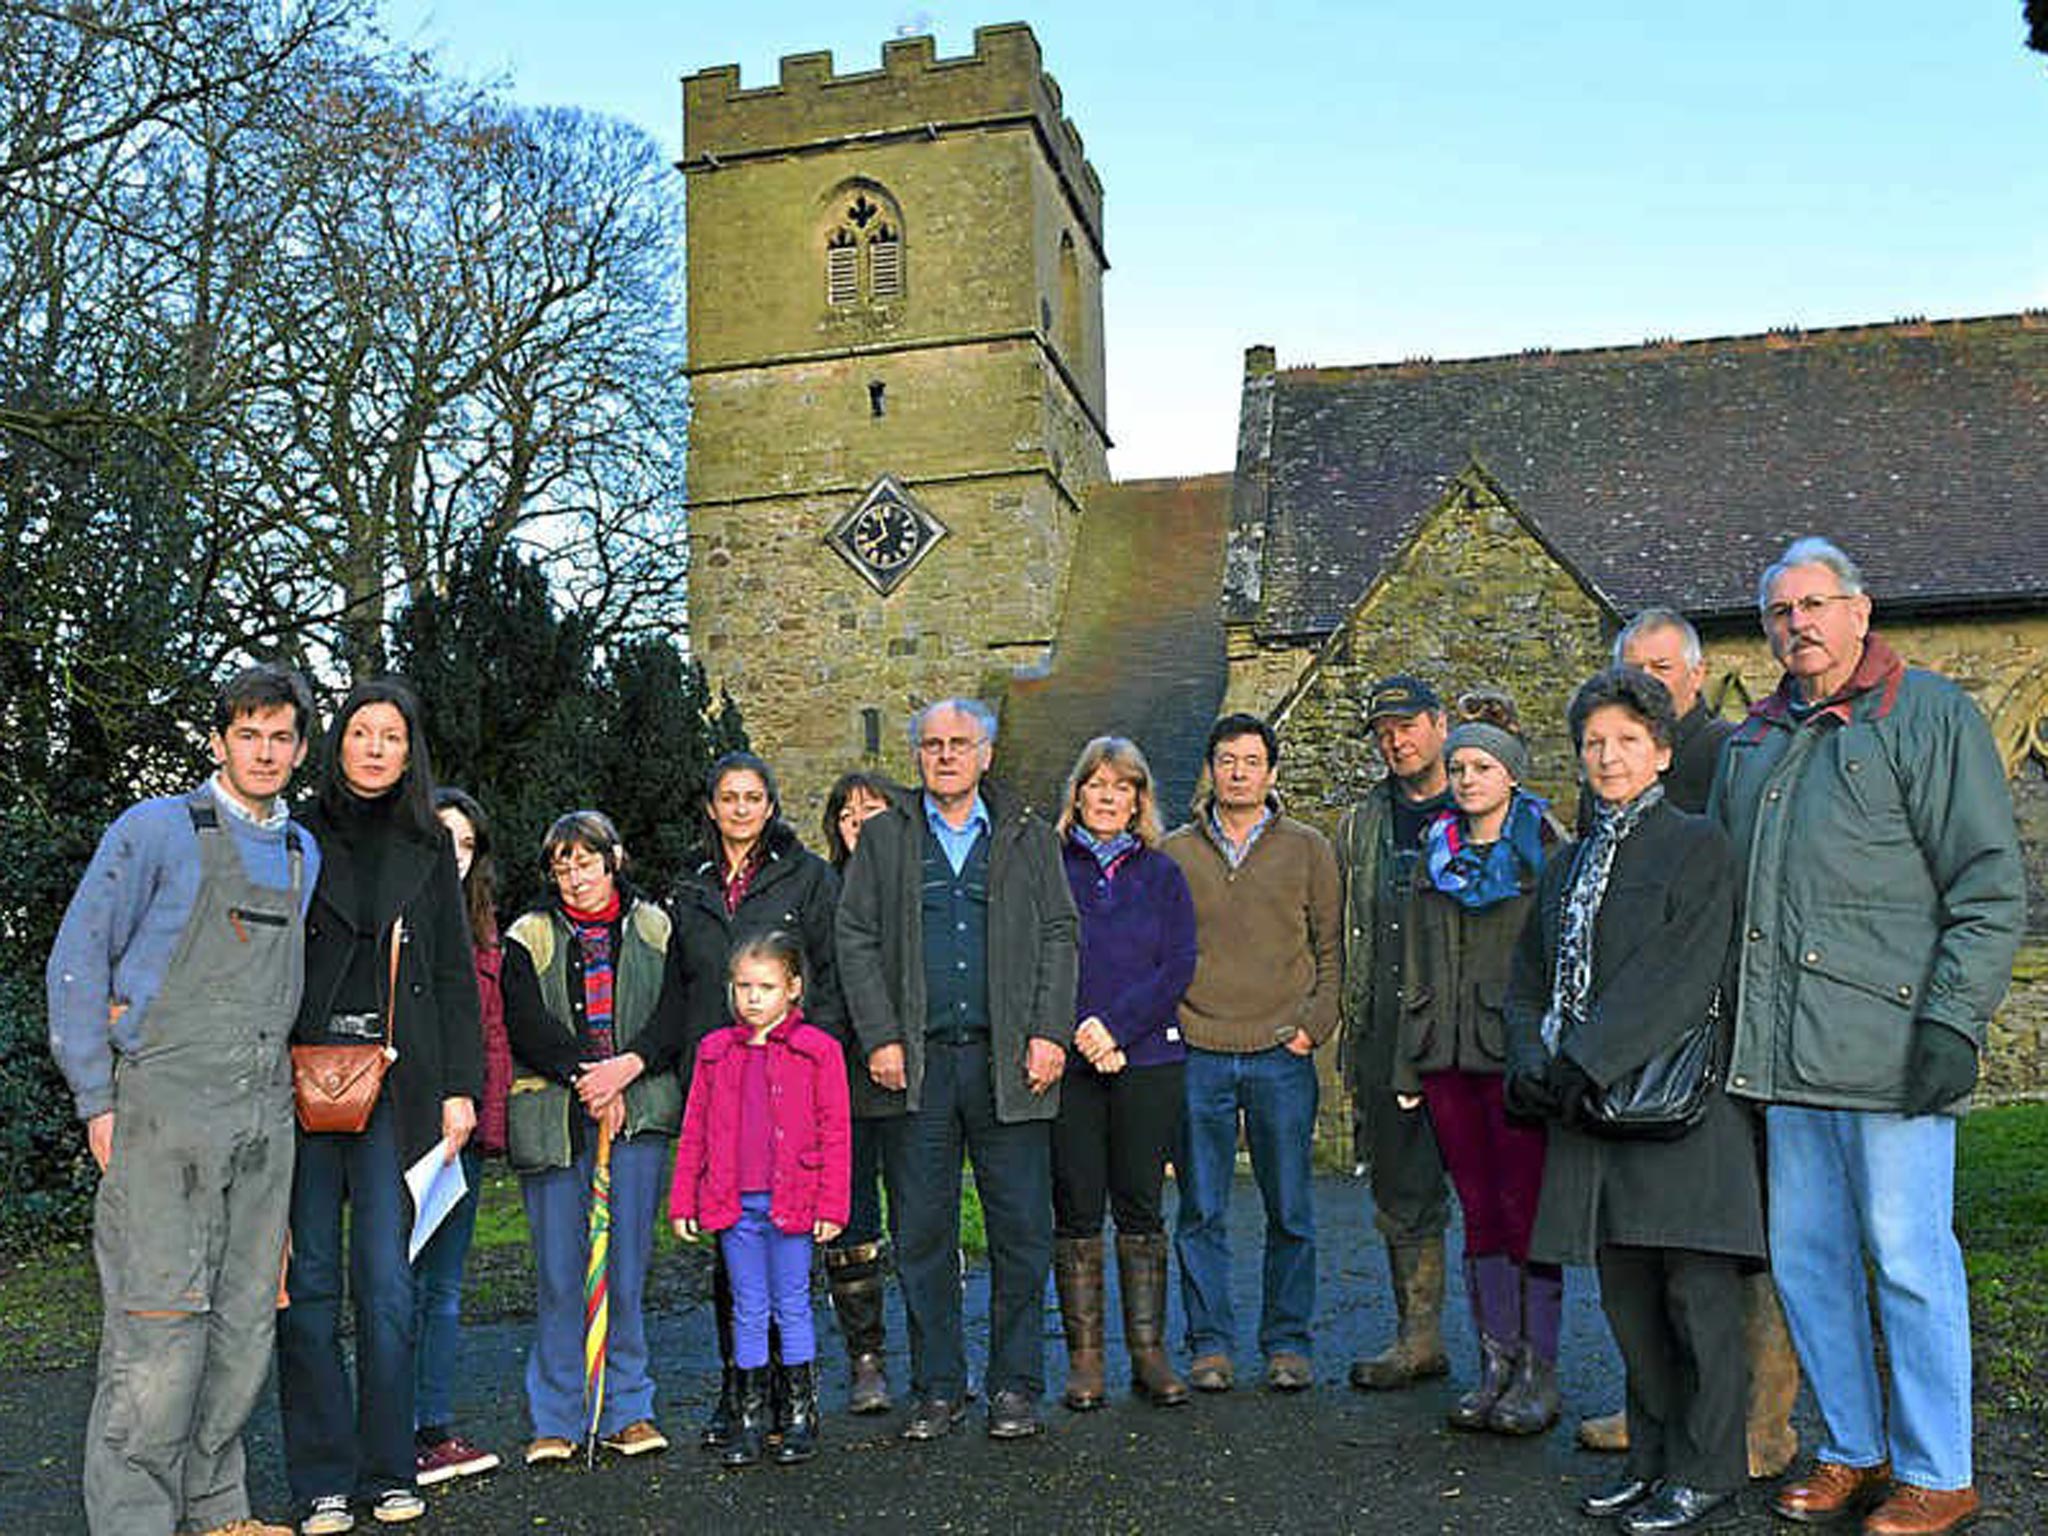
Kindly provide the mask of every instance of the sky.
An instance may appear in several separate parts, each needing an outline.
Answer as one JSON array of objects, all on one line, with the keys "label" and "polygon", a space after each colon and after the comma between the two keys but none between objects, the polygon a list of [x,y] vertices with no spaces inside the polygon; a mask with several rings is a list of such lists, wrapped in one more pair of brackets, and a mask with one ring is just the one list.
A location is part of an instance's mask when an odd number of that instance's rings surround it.
[{"label": "sky", "polygon": [[1244,349],[1272,344],[1282,366],[1367,364],[1887,321],[2004,313],[2048,305],[2048,60],[2025,50],[2022,0],[1195,0],[986,0],[989,10],[837,0],[383,0],[383,23],[395,39],[433,50],[450,73],[500,80],[513,100],[602,111],[640,124],[679,159],[681,77],[736,62],[745,87],[774,84],[780,55],[829,49],[840,73],[877,68],[887,38],[929,31],[941,57],[971,54],[975,25],[1028,21],[1105,188],[1106,335],[1112,470],[1119,479],[1211,472],[1232,466]]}]

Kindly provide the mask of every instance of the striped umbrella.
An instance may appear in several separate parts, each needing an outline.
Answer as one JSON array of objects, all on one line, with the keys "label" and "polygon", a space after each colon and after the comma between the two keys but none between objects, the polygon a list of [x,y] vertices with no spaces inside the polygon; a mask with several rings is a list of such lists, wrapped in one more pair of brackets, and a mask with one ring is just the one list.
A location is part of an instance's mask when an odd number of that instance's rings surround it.
[{"label": "striped umbrella", "polygon": [[584,1287],[585,1319],[584,1353],[589,1421],[587,1439],[587,1461],[593,1465],[604,1393],[608,1324],[608,1265],[610,1238],[610,1163],[613,1137],[609,1121],[600,1126],[589,1212],[588,1254]]}]

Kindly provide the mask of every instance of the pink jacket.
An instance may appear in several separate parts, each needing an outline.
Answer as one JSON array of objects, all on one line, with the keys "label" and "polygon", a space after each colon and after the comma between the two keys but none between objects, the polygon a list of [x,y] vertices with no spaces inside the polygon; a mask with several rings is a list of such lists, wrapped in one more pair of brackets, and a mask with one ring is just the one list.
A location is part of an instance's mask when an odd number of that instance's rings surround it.
[{"label": "pink jacket", "polygon": [[477,1107],[476,1139],[484,1154],[503,1154],[507,1144],[507,1107],[510,1084],[515,1073],[505,1024],[501,983],[502,949],[494,942],[473,948],[484,1046],[484,1091]]},{"label": "pink jacket", "polygon": [[[770,1220],[778,1230],[792,1235],[810,1232],[819,1219],[845,1225],[850,1211],[850,1114],[846,1067],[839,1043],[793,1011],[769,1033],[765,1044],[773,1139],[770,1181]],[[671,1219],[693,1219],[707,1232],[735,1226],[741,1214],[737,1148],[748,1025],[736,1024],[707,1036],[699,1046],[679,1141],[670,1198]]]}]

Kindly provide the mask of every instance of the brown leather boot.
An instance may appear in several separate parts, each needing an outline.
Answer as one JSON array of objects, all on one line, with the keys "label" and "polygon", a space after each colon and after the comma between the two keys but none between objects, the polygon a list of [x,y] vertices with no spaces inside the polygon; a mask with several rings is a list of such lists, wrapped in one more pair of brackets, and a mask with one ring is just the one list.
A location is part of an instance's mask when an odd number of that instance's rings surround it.
[{"label": "brown leather boot", "polygon": [[825,1250],[825,1266],[833,1308],[847,1351],[849,1366],[849,1411],[858,1415],[886,1412],[892,1405],[884,1364],[883,1248],[879,1241]]},{"label": "brown leather boot", "polygon": [[1790,1421],[1800,1384],[1800,1370],[1772,1277],[1767,1272],[1749,1276],[1745,1283],[1744,1336],[1750,1374],[1746,1437],[1749,1476],[1753,1479],[1775,1478],[1785,1471],[1798,1451],[1798,1436]]},{"label": "brown leather boot", "polygon": [[1441,1236],[1416,1244],[1387,1244],[1398,1321],[1395,1341],[1381,1354],[1353,1362],[1349,1375],[1350,1385],[1361,1390],[1390,1390],[1412,1385],[1422,1380],[1447,1374],[1448,1362],[1441,1335],[1441,1316],[1445,1290],[1445,1250]]},{"label": "brown leather boot", "polygon": [[1164,1344],[1167,1272],[1167,1235],[1119,1233],[1116,1240],[1124,1330],[1134,1393],[1164,1407],[1187,1402],[1191,1393],[1186,1383],[1176,1374]]},{"label": "brown leather boot", "polygon": [[1101,1235],[1055,1240],[1054,1270],[1068,1350],[1069,1366],[1063,1400],[1070,1409],[1089,1410],[1102,1407],[1106,1399],[1104,1360],[1105,1303],[1104,1292],[1104,1245]]}]

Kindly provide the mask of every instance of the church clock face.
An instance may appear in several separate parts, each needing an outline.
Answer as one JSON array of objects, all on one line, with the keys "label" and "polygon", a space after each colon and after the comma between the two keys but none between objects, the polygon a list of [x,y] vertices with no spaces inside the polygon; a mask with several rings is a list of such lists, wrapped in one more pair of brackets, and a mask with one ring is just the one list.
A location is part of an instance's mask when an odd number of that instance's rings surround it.
[{"label": "church clock face", "polygon": [[884,475],[869,488],[860,501],[836,522],[825,539],[879,594],[888,595],[948,531],[892,476]]}]

